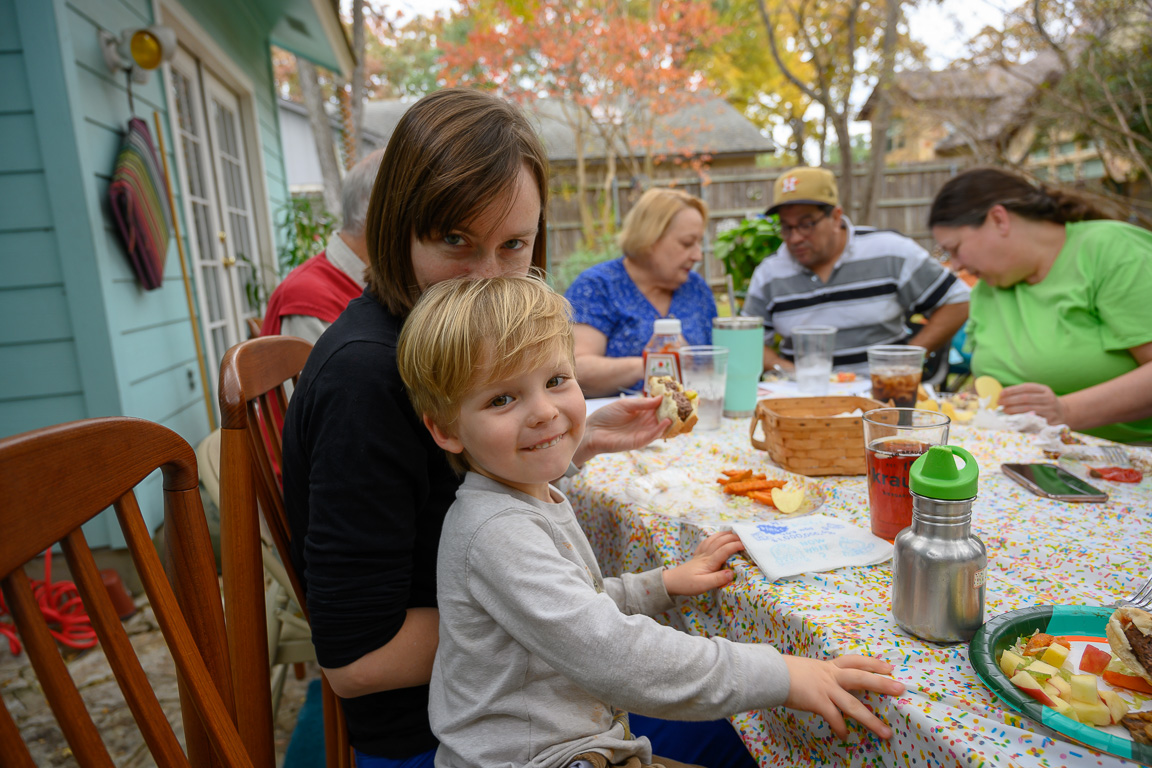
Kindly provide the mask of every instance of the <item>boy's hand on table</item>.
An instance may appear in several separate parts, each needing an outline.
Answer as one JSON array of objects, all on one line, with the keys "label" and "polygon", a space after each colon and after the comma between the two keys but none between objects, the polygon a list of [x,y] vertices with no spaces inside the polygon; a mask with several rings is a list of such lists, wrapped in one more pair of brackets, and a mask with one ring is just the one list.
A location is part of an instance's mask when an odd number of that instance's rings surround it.
[{"label": "boy's hand on table", "polygon": [[735,577],[731,570],[724,568],[725,561],[734,554],[745,549],[737,534],[729,531],[710,535],[700,543],[691,559],[680,565],[668,569],[663,572],[663,579],[666,590],[670,596],[683,595],[696,595],[727,585]]},{"label": "boy's hand on table", "polygon": [[884,675],[891,673],[892,665],[880,659],[858,655],[847,655],[828,660],[818,660],[805,657],[785,655],[784,659],[790,674],[789,694],[784,707],[812,712],[824,718],[838,737],[844,739],[848,735],[844,716],[850,717],[882,738],[890,738],[893,731],[850,691],[856,690],[872,691],[891,696],[903,694],[905,685]]},{"label": "boy's hand on table", "polygon": [[599,408],[587,418],[584,438],[572,461],[578,466],[597,454],[630,450],[642,447],[663,435],[672,422],[668,419],[659,419],[655,413],[663,398],[658,397],[644,398],[624,398]]}]

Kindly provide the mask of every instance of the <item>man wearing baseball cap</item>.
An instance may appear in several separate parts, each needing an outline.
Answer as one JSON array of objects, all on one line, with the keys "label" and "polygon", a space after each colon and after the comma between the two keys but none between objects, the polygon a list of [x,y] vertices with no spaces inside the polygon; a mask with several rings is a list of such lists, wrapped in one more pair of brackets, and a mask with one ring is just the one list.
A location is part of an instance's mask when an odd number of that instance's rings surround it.
[{"label": "man wearing baseball cap", "polygon": [[[853,225],[840,209],[836,178],[824,168],[798,167],[787,171],[775,182],[773,202],[765,214],[779,214],[783,243],[777,252],[762,261],[753,274],[742,315],[763,317],[765,329],[764,367],[792,368],[792,328],[803,325],[829,325],[837,328],[834,367],[862,370],[867,361],[866,348],[878,344],[909,343],[931,351],[945,346],[968,319],[968,288],[912,240],[895,232]],[[911,337],[905,319],[914,314],[924,314],[928,321]],[[779,354],[772,347],[777,332],[782,337]]]}]

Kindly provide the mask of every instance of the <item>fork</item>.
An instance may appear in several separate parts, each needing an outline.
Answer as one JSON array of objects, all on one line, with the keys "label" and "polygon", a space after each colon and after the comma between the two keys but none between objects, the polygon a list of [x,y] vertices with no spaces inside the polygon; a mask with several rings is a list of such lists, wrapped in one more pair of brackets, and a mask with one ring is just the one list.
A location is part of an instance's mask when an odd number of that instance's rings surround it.
[{"label": "fork", "polygon": [[1127,452],[1123,448],[1113,445],[1104,445],[1099,447],[1105,458],[1111,466],[1122,467],[1131,467]]},{"label": "fork", "polygon": [[1138,588],[1129,596],[1117,602],[1117,606],[1124,605],[1128,605],[1147,610],[1152,606],[1152,577],[1150,577]]}]

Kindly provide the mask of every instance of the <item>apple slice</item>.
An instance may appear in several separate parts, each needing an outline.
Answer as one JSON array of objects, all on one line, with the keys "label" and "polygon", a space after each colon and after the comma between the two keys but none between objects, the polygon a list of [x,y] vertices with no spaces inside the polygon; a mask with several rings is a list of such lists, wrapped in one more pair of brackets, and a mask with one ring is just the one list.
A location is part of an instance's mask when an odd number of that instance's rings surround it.
[{"label": "apple slice", "polygon": [[993,410],[997,407],[999,395],[1003,388],[1001,384],[995,379],[989,376],[981,376],[976,378],[974,383],[977,394],[982,400],[987,399],[987,409]]},{"label": "apple slice", "polygon": [[1041,683],[1045,682],[1050,678],[1057,675],[1059,670],[1055,667],[1041,660],[1035,660],[1024,671],[1036,678]]},{"label": "apple slice", "polygon": [[1020,666],[1026,662],[1023,657],[1011,650],[1005,650],[1001,656],[1000,663],[1000,668],[1007,677],[1011,678]]},{"label": "apple slice", "polygon": [[1112,724],[1112,717],[1108,706],[1097,696],[1096,702],[1091,703],[1080,701],[1074,698],[1070,703],[1071,708],[1076,712],[1078,717],[1081,722],[1097,726],[1106,726]]},{"label": "apple slice", "polygon": [[1078,717],[1072,709],[1068,702],[1061,698],[1055,698],[1052,706],[1058,713],[1079,721]]},{"label": "apple slice", "polygon": [[792,514],[798,511],[804,503],[805,495],[803,486],[789,484],[781,488],[771,488],[771,496],[773,503],[782,514]]},{"label": "apple slice", "polygon": [[1062,666],[1070,653],[1070,649],[1066,646],[1053,642],[1040,657],[1040,660],[1057,668]]},{"label": "apple slice", "polygon": [[1010,680],[1014,685],[1046,706],[1054,706],[1054,698],[1047,694],[1036,680],[1025,671],[1019,671]]},{"label": "apple slice", "polygon": [[1070,682],[1071,692],[1071,703],[1080,702],[1089,703],[1100,702],[1100,697],[1098,691],[1098,679],[1096,675],[1090,674],[1076,674],[1071,676]]},{"label": "apple slice", "polygon": [[1058,675],[1050,677],[1047,684],[1055,688],[1059,693],[1060,697],[1066,700],[1070,698],[1071,692],[1071,687],[1069,682]]},{"label": "apple slice", "polygon": [[1106,705],[1110,712],[1112,724],[1119,724],[1122,718],[1127,715],[1130,709],[1128,704],[1114,691],[1105,689],[1100,691],[1100,696],[1102,700]]},{"label": "apple slice", "polygon": [[1112,659],[1111,654],[1092,645],[1087,645],[1079,664],[1079,670],[1083,672],[1098,675],[1105,669]]}]

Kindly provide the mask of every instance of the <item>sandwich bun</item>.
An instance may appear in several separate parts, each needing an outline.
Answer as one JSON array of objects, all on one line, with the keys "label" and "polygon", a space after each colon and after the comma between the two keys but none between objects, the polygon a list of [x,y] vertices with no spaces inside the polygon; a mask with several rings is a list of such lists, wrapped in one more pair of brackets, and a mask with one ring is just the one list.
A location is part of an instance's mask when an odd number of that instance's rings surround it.
[{"label": "sandwich bun", "polygon": [[[1109,618],[1105,630],[1109,645],[1114,655],[1135,674],[1152,684],[1152,618],[1152,614],[1141,609],[1129,606],[1123,606],[1115,611]],[[1138,641],[1138,647],[1134,648],[1127,630],[1138,633],[1148,640],[1145,644]]]},{"label": "sandwich bun", "polygon": [[649,377],[648,382],[648,390],[651,396],[662,396],[662,401],[658,407],[656,413],[658,420],[669,419],[673,422],[663,435],[665,439],[691,431],[698,420],[698,399],[694,391],[685,389],[671,377]]}]

